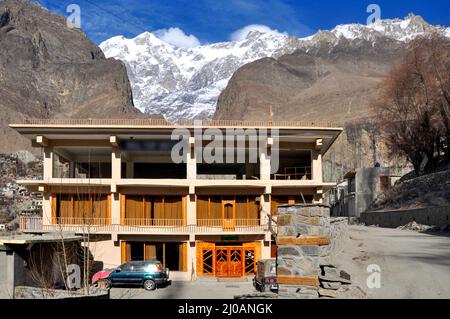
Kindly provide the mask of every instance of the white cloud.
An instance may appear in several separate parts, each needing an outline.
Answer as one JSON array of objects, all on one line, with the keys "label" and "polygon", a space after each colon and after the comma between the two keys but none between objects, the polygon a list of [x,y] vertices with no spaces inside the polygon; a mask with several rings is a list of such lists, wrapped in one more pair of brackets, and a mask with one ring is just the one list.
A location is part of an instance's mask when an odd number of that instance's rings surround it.
[{"label": "white cloud", "polygon": [[201,44],[197,37],[193,35],[189,35],[185,34],[183,30],[182,30],[177,27],[172,27],[168,29],[161,29],[154,32],[157,37],[162,40],[168,43],[178,47],[182,47],[189,48],[198,46]]},{"label": "white cloud", "polygon": [[245,39],[248,34],[253,31],[258,31],[262,33],[268,33],[280,35],[287,35],[287,33],[282,33],[275,29],[271,29],[271,28],[265,25],[255,24],[251,24],[253,25],[249,25],[237,30],[230,35],[230,39],[233,41],[239,41]]}]

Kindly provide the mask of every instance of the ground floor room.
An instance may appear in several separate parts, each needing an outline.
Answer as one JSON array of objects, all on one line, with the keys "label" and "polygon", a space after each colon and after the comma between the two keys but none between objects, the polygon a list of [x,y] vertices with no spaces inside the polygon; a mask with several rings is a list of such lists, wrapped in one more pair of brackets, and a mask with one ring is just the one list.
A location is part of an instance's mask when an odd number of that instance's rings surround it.
[{"label": "ground floor room", "polygon": [[89,244],[94,260],[105,268],[114,268],[128,261],[147,260],[157,260],[170,269],[172,280],[195,280],[202,277],[243,277],[255,274],[257,261],[264,258],[271,258],[273,249],[271,240],[266,241],[266,235],[219,235],[197,236],[194,241],[189,241],[189,236],[165,236],[143,235],[119,235],[118,241],[103,238]]}]

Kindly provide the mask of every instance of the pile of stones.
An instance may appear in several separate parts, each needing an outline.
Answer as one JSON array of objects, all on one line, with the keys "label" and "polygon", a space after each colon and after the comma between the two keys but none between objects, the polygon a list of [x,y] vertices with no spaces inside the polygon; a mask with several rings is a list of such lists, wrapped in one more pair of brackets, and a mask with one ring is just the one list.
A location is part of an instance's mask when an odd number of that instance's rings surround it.
[{"label": "pile of stones", "polygon": [[318,291],[320,298],[337,298],[340,291],[344,290],[343,287],[351,284],[351,277],[348,273],[343,270],[339,270],[339,269],[332,265],[320,265],[321,272],[319,275],[319,280],[320,286]]}]

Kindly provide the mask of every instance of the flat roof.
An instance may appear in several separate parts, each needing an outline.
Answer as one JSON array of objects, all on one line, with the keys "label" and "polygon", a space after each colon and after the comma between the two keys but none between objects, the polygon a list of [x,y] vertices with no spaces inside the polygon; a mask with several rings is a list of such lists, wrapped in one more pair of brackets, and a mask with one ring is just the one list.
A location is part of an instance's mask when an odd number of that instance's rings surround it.
[{"label": "flat roof", "polygon": [[74,234],[75,233],[66,233],[64,232],[61,239],[61,233],[45,233],[41,235],[33,234],[11,234],[7,236],[0,236],[0,245],[17,244],[45,243],[55,242],[63,240],[66,241],[78,241],[82,240],[82,237]]},{"label": "flat roof", "polygon": [[35,127],[49,128],[52,127],[74,127],[90,128],[94,127],[103,128],[117,128],[121,127],[128,128],[134,127],[151,128],[197,127],[201,126],[207,128],[207,127],[226,128],[276,128],[317,129],[323,129],[342,130],[342,128],[337,126],[331,122],[325,121],[271,121],[257,120],[253,121],[249,120],[204,120],[182,119],[172,122],[163,119],[145,118],[143,119],[24,119],[22,123],[14,124],[10,124],[10,127],[16,128]]},{"label": "flat roof", "polygon": [[119,139],[143,139],[147,138],[156,139],[170,139],[174,129],[186,129],[195,135],[197,129],[204,129],[213,128],[221,130],[232,129],[254,129],[256,135],[261,130],[267,129],[268,136],[272,135],[270,130],[274,129],[278,130],[279,142],[297,142],[314,143],[318,138],[323,140],[322,154],[326,153],[329,148],[341,133],[343,128],[335,126],[328,122],[284,121],[251,121],[229,120],[179,120],[175,122],[169,122],[163,119],[150,119],[26,119],[21,123],[8,125],[27,138],[34,140],[40,134],[51,140],[77,139],[88,140],[109,140],[110,136],[115,136]]}]

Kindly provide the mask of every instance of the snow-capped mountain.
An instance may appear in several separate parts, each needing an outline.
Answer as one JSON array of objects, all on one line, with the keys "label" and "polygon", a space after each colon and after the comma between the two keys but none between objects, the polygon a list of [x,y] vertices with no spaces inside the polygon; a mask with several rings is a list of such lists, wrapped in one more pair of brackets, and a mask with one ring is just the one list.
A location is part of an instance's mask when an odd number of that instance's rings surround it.
[{"label": "snow-capped mountain", "polygon": [[135,106],[145,113],[154,114],[162,114],[169,120],[180,118],[207,118],[213,115],[217,98],[234,72],[242,65],[267,56],[277,56],[292,52],[299,46],[299,40],[291,36],[253,31],[248,34],[246,38],[241,41],[218,43],[189,48],[179,48],[163,41],[150,32],[146,32],[133,39],[127,39],[121,36],[111,38],[100,45],[106,56],[119,59],[125,62],[133,89]]},{"label": "snow-capped mountain", "polygon": [[276,32],[265,33],[258,31],[251,31],[242,40],[202,45],[191,48],[177,47],[162,40],[152,33],[146,32],[132,39],[119,36],[107,40],[100,45],[106,56],[122,60],[126,65],[133,90],[135,106],[145,113],[152,114],[161,114],[170,121],[179,118],[210,118],[214,114],[218,97],[235,71],[245,64],[264,57],[277,57],[294,51],[299,48],[307,50],[321,44],[336,45],[342,37],[351,41],[361,39],[374,42],[383,37],[405,42],[421,35],[437,32],[450,37],[450,28],[429,25],[421,17],[411,14],[404,19],[392,19],[380,20],[370,25],[353,24],[339,25],[331,31],[320,31],[312,36],[300,39]]},{"label": "snow-capped mountain", "polygon": [[302,47],[307,47],[313,46],[319,42],[327,42],[331,44],[336,44],[340,38],[344,38],[350,40],[360,39],[373,42],[380,38],[387,38],[398,41],[407,42],[419,36],[435,33],[450,37],[450,27],[434,26],[429,24],[421,17],[411,14],[403,19],[381,19],[372,24],[367,25],[357,24],[351,24],[337,25],[333,30],[327,31],[320,31],[312,36],[301,39],[303,42]]}]

